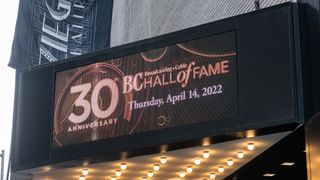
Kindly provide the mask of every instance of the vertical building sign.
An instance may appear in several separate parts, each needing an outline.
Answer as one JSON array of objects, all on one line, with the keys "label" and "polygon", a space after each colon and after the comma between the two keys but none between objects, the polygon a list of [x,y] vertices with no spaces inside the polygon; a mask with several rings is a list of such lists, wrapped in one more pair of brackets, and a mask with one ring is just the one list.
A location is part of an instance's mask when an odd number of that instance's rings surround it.
[{"label": "vertical building sign", "polygon": [[16,68],[20,68],[28,66],[32,66],[59,60],[96,51],[96,50],[109,47],[109,39],[112,10],[112,0],[35,0],[33,1],[20,1],[20,5],[16,29],[15,39],[14,41],[10,65]]}]

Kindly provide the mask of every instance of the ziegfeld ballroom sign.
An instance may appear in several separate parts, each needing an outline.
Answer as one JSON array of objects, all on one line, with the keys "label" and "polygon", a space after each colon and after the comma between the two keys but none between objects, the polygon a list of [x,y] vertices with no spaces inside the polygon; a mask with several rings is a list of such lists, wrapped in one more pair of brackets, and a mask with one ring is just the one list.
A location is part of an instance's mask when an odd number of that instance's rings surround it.
[{"label": "ziegfeld ballroom sign", "polygon": [[101,49],[109,47],[109,41],[112,11],[112,0],[33,0],[31,1],[20,1],[19,10],[16,27],[15,35],[12,47],[12,52],[9,65],[18,69],[25,67],[37,65],[56,61],[70,57],[81,55]]},{"label": "ziegfeld ballroom sign", "polygon": [[202,122],[217,121],[238,116],[236,44],[235,32],[231,31],[225,33],[189,41],[126,56],[100,62],[67,70],[56,72],[53,135],[54,147],[59,147],[67,145],[93,141],[173,127],[186,126]]}]

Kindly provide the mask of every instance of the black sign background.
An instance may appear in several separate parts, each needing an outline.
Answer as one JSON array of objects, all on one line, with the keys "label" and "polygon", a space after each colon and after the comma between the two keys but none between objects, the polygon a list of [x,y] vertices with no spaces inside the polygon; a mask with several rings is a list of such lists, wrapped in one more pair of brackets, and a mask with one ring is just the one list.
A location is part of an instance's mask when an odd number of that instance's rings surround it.
[{"label": "black sign background", "polygon": [[[55,114],[53,130],[54,136],[54,145],[59,146],[97,140],[166,128],[193,124],[208,121],[222,121],[227,118],[234,118],[238,115],[236,45],[235,31],[225,33],[160,48],[85,66],[56,73]],[[99,118],[92,113],[81,123],[73,123],[68,117],[72,114],[80,116],[85,114],[84,105],[74,105],[77,100],[81,103],[86,103],[89,111],[94,87],[106,77],[117,84],[116,92],[120,94],[114,111],[109,117]],[[112,105],[114,96],[109,89],[105,88],[99,92],[99,103],[100,109],[105,110]],[[90,90],[83,99],[79,98],[82,91],[70,94],[72,88],[82,85],[90,82]],[[144,77],[138,77],[139,91],[133,89],[129,92],[129,84],[136,84],[131,81],[122,79],[129,76],[133,77],[140,73]]]}]

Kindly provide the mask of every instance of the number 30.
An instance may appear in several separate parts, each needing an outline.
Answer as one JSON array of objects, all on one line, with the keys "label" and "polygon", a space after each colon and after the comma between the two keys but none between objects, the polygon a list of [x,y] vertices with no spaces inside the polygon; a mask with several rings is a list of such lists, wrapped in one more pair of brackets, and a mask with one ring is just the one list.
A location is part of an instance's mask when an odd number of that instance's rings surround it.
[{"label": "number 30", "polygon": [[[81,93],[75,101],[75,106],[77,107],[81,107],[83,108],[83,112],[81,115],[77,115],[72,112],[68,117],[69,121],[70,121],[77,124],[83,122],[88,118],[90,114],[92,109],[93,114],[98,118],[106,118],[112,114],[116,108],[118,104],[119,98],[119,90],[117,85],[115,81],[111,79],[107,78],[98,82],[94,88],[92,92],[91,99],[91,104],[88,100],[84,99],[91,89],[91,83],[87,83],[79,85],[73,86],[71,87],[70,92],[72,94],[77,93]],[[111,99],[109,107],[105,110],[102,110],[99,105],[99,96],[100,92],[103,87],[107,87],[110,89],[111,93],[110,95]]]}]

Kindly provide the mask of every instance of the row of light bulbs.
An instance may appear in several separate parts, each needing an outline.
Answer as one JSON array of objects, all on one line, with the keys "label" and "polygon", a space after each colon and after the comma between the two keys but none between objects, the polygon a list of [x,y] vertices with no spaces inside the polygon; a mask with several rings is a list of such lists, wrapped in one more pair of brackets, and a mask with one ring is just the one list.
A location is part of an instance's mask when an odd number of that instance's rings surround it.
[{"label": "row of light bulbs", "polygon": [[127,169],[127,163],[124,162],[120,164],[120,169],[115,170],[115,175],[110,177],[112,178],[109,180],[117,180],[117,177],[121,176],[123,171]]},{"label": "row of light bulbs", "polygon": [[[182,178],[183,178],[188,174],[192,173],[193,171],[193,167],[191,166],[187,166],[186,171],[186,172],[183,171],[179,173],[179,177]],[[208,151],[203,151],[202,157],[205,159],[208,159],[210,156],[210,152]],[[193,163],[197,166],[199,166],[201,163],[201,159],[199,158],[195,158],[193,161]]]},{"label": "row of light bulbs", "polygon": [[[125,163],[121,163],[120,165],[120,169],[117,169],[115,172],[115,176],[113,176],[112,175],[111,180],[116,180],[117,175],[118,176],[121,176],[122,174],[122,170],[128,169],[127,168],[127,164]],[[82,169],[82,174],[79,178],[79,180],[85,180],[85,177],[89,174],[89,170],[87,169]]]},{"label": "row of light bulbs", "polygon": [[82,174],[79,178],[79,180],[85,180],[85,177],[89,174],[89,170],[87,169],[82,169]]},{"label": "row of light bulbs", "polygon": [[[127,168],[127,164],[125,163],[121,163],[120,165],[120,169],[116,170],[115,172],[115,176],[112,176],[110,180],[117,180],[116,176],[117,177],[118,177],[122,175],[122,174],[121,170],[125,170]],[[153,168],[154,171],[150,171],[147,172],[147,176],[141,178],[142,180],[146,180],[149,176],[150,178],[154,176],[154,172],[155,171],[159,171],[160,169],[160,165],[158,164],[154,164]],[[167,157],[165,156],[161,156],[160,158],[160,162],[161,164],[165,164],[167,161]]]},{"label": "row of light bulbs", "polygon": [[[193,171],[192,166],[187,166],[186,173],[184,172],[180,172],[179,175],[180,178],[184,178],[187,174],[189,174]],[[208,151],[203,151],[202,157],[206,159],[210,157],[210,152]],[[250,151],[254,150],[254,143],[248,143],[247,146],[248,150]],[[244,153],[242,151],[238,151],[240,152],[237,152],[237,158],[242,159],[244,157]],[[197,158],[193,160],[194,164],[198,166],[199,165],[201,164],[201,159],[199,158]],[[218,166],[217,170],[219,173],[223,173],[224,171],[224,166],[220,165],[221,166]],[[211,172],[210,174],[209,172],[209,178],[211,179],[215,179],[216,177],[216,173]],[[232,159],[228,159],[226,163],[228,166],[232,166],[234,163]]]},{"label": "row of light bulbs", "polygon": [[[127,169],[127,163],[124,162],[120,164],[120,169],[115,170],[115,175],[110,177],[112,178],[109,180],[117,180],[116,176],[117,177],[121,176],[123,171]],[[153,169],[154,171],[150,171],[147,172],[147,176],[140,178],[143,180],[147,180],[148,177],[153,177],[155,171],[159,171],[160,169],[160,164],[156,164],[158,163],[154,164]],[[184,172],[180,172],[179,175],[182,179],[183,178],[189,173],[192,173],[193,169],[192,166],[187,166],[186,173]],[[89,170],[88,169],[84,169],[82,170],[82,174],[79,178],[79,180],[85,180],[85,177],[89,174]],[[210,152],[208,151],[203,151],[202,157],[207,160],[210,156]],[[165,156],[161,156],[160,159],[160,163],[162,164],[166,164],[167,162],[167,157]],[[248,143],[247,147],[249,151],[251,151],[255,149],[254,143]],[[237,152],[237,158],[241,159],[244,157],[244,153],[242,151],[238,151],[240,152]],[[197,166],[201,164],[201,160],[200,158],[196,158],[193,162]],[[222,165],[218,167],[217,170],[219,173],[223,173],[224,171],[224,165],[223,167]],[[234,163],[232,159],[228,159],[226,163],[228,166],[232,166]],[[214,179],[216,178],[216,174],[214,173],[210,173],[209,176],[210,179]]]},{"label": "row of light bulbs", "polygon": [[[149,176],[150,179],[151,178],[153,177],[154,173],[153,171],[148,171],[147,174],[147,176],[142,177],[141,180],[147,180]],[[162,164],[166,164],[167,162],[167,157],[165,156],[161,156],[160,159],[160,163]],[[155,171],[159,171],[160,169],[160,164],[154,164],[153,166],[153,170]]]}]

